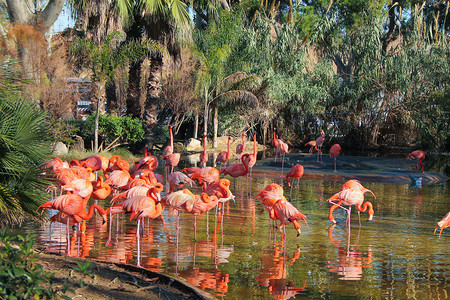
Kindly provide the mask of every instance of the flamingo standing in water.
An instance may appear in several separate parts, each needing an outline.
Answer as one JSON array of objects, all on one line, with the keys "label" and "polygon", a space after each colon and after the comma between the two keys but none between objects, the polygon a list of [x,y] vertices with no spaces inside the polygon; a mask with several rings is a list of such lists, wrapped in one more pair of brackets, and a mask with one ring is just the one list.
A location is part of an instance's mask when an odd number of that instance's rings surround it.
[{"label": "flamingo standing in water", "polygon": [[413,157],[411,158],[417,159],[417,168],[419,168],[419,165],[422,166],[422,174],[424,171],[424,164],[422,163],[425,158],[425,152],[420,150],[417,150],[410,153],[406,156],[406,158]]},{"label": "flamingo standing in water", "polygon": [[168,170],[169,167],[171,167],[171,172],[169,173],[173,173],[174,167],[178,165],[179,161],[180,161],[181,155],[180,153],[172,153],[172,154],[164,156],[164,158],[163,158],[166,162],[165,167]]},{"label": "flamingo standing in water", "polygon": [[192,174],[191,174],[190,178],[193,180],[197,180],[199,185],[203,187],[203,183],[209,184],[218,180],[219,180],[220,176],[220,171],[217,169],[213,167],[205,167],[200,169],[196,172]]},{"label": "flamingo standing in water", "polygon": [[104,182],[104,178],[100,175],[97,179],[97,181],[93,181],[91,182],[93,186],[93,191],[91,197],[97,201],[98,200],[102,200],[108,197],[111,193],[111,187],[108,183]]},{"label": "flamingo standing in water", "polygon": [[[92,205],[87,214],[86,211],[86,207],[92,193],[93,189],[91,182],[85,179],[77,179],[66,185],[62,186],[62,190],[74,193],[72,194],[67,194],[59,196],[39,206],[38,209],[55,209],[69,216],[66,218],[67,226],[67,239],[68,243],[67,253],[70,254],[70,245],[69,228],[70,222],[75,220],[80,221],[84,221],[90,219],[92,216],[94,208],[98,210],[102,216],[105,223],[106,221],[106,214],[104,210],[96,204]],[[85,224],[84,223],[81,230],[85,230]]]},{"label": "flamingo standing in water", "polygon": [[[374,212],[372,204],[367,201],[363,206],[364,196],[365,192],[370,192],[375,197],[372,191],[365,188],[356,180],[350,180],[345,183],[341,188],[341,192],[337,193],[328,199],[328,201],[332,206],[329,211],[329,215],[328,217],[331,222],[336,223],[332,215],[333,211],[338,207],[340,207],[347,211],[347,218],[348,226],[350,226],[350,222],[351,206],[356,205],[358,212],[358,217],[360,212],[365,212],[368,207],[369,221],[373,219]],[[343,204],[350,206],[348,209],[340,205]],[[336,199],[339,202],[335,203]]]},{"label": "flamingo standing in water", "polygon": [[247,162],[250,155],[251,154],[243,154],[241,158],[242,164],[237,163],[229,166],[223,169],[220,173],[226,176],[227,174],[234,178],[235,178],[235,183],[237,177],[244,176],[249,172],[249,170]]},{"label": "flamingo standing in water", "polygon": [[436,227],[434,233],[435,234],[439,226],[440,230],[439,237],[440,239],[443,229],[450,227],[450,210],[443,218],[443,219],[438,222]]},{"label": "flamingo standing in water", "polygon": [[342,150],[339,144],[334,144],[330,149],[330,157],[334,157],[334,172],[337,172],[336,167],[336,160],[337,156],[339,156],[342,151]]},{"label": "flamingo standing in water", "polygon": [[[307,226],[306,217],[287,201],[283,194],[283,188],[277,184],[273,183],[268,185],[267,185],[265,189],[260,191],[260,193],[255,197],[259,198],[268,212],[271,219],[280,221],[284,230],[284,225],[288,224],[292,222],[294,225],[294,227],[297,231],[297,237],[301,234],[300,228],[301,228],[300,224],[297,221],[303,220]],[[285,238],[285,229],[283,237]]]},{"label": "flamingo standing in water", "polygon": [[[194,222],[195,240],[196,238],[196,216],[201,214],[210,210],[217,205],[219,199],[215,196],[210,196],[204,192],[200,195],[194,195],[191,191],[187,189],[183,189],[164,196],[161,200],[162,202],[176,210],[180,210],[183,209],[187,212],[194,214]],[[179,219],[179,213],[177,216],[177,240],[178,242]]]},{"label": "flamingo standing in water", "polygon": [[168,193],[170,193],[174,192],[175,188],[181,188],[188,183],[191,187],[195,184],[193,180],[183,173],[179,172],[174,172],[168,175],[168,184],[169,182],[168,189]]},{"label": "flamingo standing in water", "polygon": [[[256,164],[257,156],[257,146],[256,137],[256,133],[255,131],[253,138],[253,154],[250,154],[247,160],[247,164],[250,171],[250,177],[252,177],[252,169],[255,164]],[[248,177],[248,174],[247,175]]]},{"label": "flamingo standing in water", "polygon": [[154,219],[161,215],[164,208],[159,201],[161,200],[160,193],[162,190],[162,185],[158,184],[149,188],[145,196],[141,195],[126,199],[120,204],[114,207],[118,211],[122,210],[123,213],[131,212],[130,220],[137,219],[136,239],[137,241],[137,266],[141,268],[140,261],[140,223],[141,219],[146,217]]},{"label": "flamingo standing in water", "polygon": [[297,164],[293,166],[292,167],[289,172],[286,176],[286,181],[288,185],[290,188],[290,198],[291,196],[292,190],[292,186],[290,182],[289,183],[289,178],[292,178],[297,179],[298,183],[297,188],[297,195],[298,193],[300,182],[300,178],[303,176],[304,172],[304,168],[302,165],[298,164]]},{"label": "flamingo standing in water", "polygon": [[288,145],[282,141],[283,140],[278,139],[278,146],[276,150],[276,153],[282,157],[282,166],[281,177],[283,177],[284,164],[285,154],[288,153]]},{"label": "flamingo standing in water", "polygon": [[204,135],[203,140],[203,145],[204,149],[202,153],[201,151],[199,158],[200,158],[200,162],[202,163],[202,167],[206,167],[206,164],[208,160],[207,145],[207,137],[208,136]]},{"label": "flamingo standing in water", "polygon": [[[321,149],[323,144],[325,140],[325,132],[322,130],[320,130],[320,132],[321,136],[317,138],[315,142],[316,142],[315,149],[317,152],[318,150],[317,158],[317,162],[322,161],[322,153]],[[319,152],[320,154],[320,161],[319,158]]]},{"label": "flamingo standing in water", "polygon": [[[274,126],[273,137],[272,144],[276,151],[276,149],[277,149],[279,145],[279,141],[278,136],[276,133],[276,129]],[[274,161],[276,162],[277,158],[277,154],[279,153],[275,152],[275,157]]]},{"label": "flamingo standing in water", "polygon": [[173,137],[172,126],[169,126],[170,140],[170,144],[164,148],[162,156],[164,157],[173,153],[174,149],[173,142]]},{"label": "flamingo standing in water", "polygon": [[228,161],[231,155],[230,142],[231,144],[231,138],[229,135],[228,140],[227,147],[227,151],[223,151],[219,153],[216,159],[216,163],[220,162],[221,164],[221,169],[222,167],[222,166],[226,166],[226,164]]},{"label": "flamingo standing in water", "polygon": [[242,140],[242,144],[238,144],[236,147],[236,153],[238,156],[238,160],[239,158],[239,156],[244,152],[245,148],[245,137],[247,136],[245,132],[241,135]]},{"label": "flamingo standing in water", "polygon": [[310,141],[304,145],[306,146],[310,146],[309,153],[312,154],[314,149],[316,146],[316,142],[314,139],[313,141]]}]

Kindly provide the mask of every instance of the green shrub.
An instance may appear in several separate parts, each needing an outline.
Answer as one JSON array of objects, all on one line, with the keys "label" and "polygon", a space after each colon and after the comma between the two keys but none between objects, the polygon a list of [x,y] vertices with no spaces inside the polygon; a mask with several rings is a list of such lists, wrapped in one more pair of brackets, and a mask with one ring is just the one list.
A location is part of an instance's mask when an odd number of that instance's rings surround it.
[{"label": "green shrub", "polygon": [[[42,266],[36,263],[37,258],[33,250],[35,235],[29,235],[24,237],[20,235],[13,237],[7,236],[7,230],[4,230],[0,237],[0,243],[4,249],[0,253],[0,298],[5,299],[10,299],[51,298],[56,296],[56,292],[60,290],[52,286],[54,276],[51,272],[46,272]],[[65,288],[61,290],[64,294],[67,289]]]}]

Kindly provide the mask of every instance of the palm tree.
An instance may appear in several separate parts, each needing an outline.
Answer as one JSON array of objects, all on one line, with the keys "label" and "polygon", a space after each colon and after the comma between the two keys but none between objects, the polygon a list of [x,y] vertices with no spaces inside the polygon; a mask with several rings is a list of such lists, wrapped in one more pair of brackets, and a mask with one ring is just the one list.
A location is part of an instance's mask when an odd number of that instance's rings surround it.
[{"label": "palm tree", "polygon": [[[71,0],[80,16],[89,21],[93,13],[99,15],[96,9],[91,7],[102,7],[102,11],[115,18],[120,15],[122,18],[127,40],[140,40],[146,36],[151,39],[159,42],[168,49],[167,53],[171,55],[176,56],[180,49],[178,45],[178,37],[189,38],[190,22],[187,6],[183,1],[177,0],[166,1],[148,0],[117,0],[112,2],[108,1],[76,0]],[[151,143],[152,137],[152,130],[157,121],[157,116],[161,89],[162,53],[152,52],[150,58],[150,64],[149,77],[146,84],[147,92],[147,98],[143,109],[139,104],[141,92],[141,72],[144,59],[138,59],[130,64],[127,103],[127,111],[131,116],[143,118],[147,141]],[[100,30],[97,29],[97,36],[106,36],[105,31],[100,34],[101,29],[109,28],[102,21],[97,24],[91,23],[91,26],[100,26]],[[98,16],[103,20],[108,20],[108,18]],[[145,115],[140,115],[144,109]]]},{"label": "palm tree", "polygon": [[44,189],[50,184],[40,173],[39,167],[50,154],[50,135],[48,131],[49,126],[45,114],[41,111],[37,110],[35,106],[21,97],[21,82],[13,72],[13,67],[7,66],[1,69],[0,84],[0,141],[0,175],[0,221],[0,226],[6,226],[23,222],[27,218],[39,219],[36,213],[36,208],[46,200]]},{"label": "palm tree", "polygon": [[124,38],[120,32],[115,32],[108,35],[102,43],[98,46],[90,40],[86,39],[77,40],[73,45],[71,49],[77,67],[82,68],[87,68],[91,73],[91,79],[96,84],[95,97],[97,101],[96,112],[96,117],[94,135],[94,152],[98,151],[98,117],[101,109],[104,105],[106,83],[112,78],[116,69],[120,66],[126,65],[140,59],[145,54],[149,54],[155,52],[164,52],[163,48],[155,42],[151,40],[132,41],[119,47],[115,46]]}]

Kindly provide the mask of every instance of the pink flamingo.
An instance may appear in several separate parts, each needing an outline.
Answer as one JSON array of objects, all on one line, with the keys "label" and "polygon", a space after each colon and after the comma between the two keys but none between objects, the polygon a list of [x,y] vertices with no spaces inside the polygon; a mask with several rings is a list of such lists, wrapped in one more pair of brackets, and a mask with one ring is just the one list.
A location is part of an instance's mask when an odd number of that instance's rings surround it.
[{"label": "pink flamingo", "polygon": [[[343,188],[345,188],[328,199],[328,201],[332,206],[329,211],[329,215],[328,217],[331,222],[336,223],[332,215],[335,208],[340,207],[347,211],[347,223],[350,228],[350,222],[351,206],[355,204],[359,212],[365,212],[369,208],[368,214],[370,215],[368,220],[372,220],[374,213],[372,204],[367,201],[363,206],[364,196],[364,192],[370,192],[373,194],[371,191],[363,187],[358,181],[355,180],[350,183],[348,181]],[[345,208],[341,204],[349,205],[349,209]],[[337,203],[335,202],[337,199]]]},{"label": "pink flamingo", "polygon": [[171,167],[171,172],[169,173],[173,173],[174,167],[178,165],[179,161],[180,161],[181,155],[180,153],[172,153],[172,154],[164,156],[163,160],[164,159],[166,161],[165,168],[167,168]]},{"label": "pink flamingo", "polygon": [[250,154],[247,160],[247,162],[250,172],[250,177],[252,177],[252,169],[255,164],[256,164],[257,158],[257,147],[256,136],[256,132],[254,133],[253,146],[253,154]]},{"label": "pink flamingo", "polygon": [[293,166],[292,167],[286,176],[286,181],[291,190],[290,193],[290,198],[291,196],[292,190],[292,186],[290,182],[289,183],[289,178],[292,178],[297,179],[298,183],[297,188],[297,195],[298,193],[300,182],[300,178],[303,176],[304,172],[304,168],[302,165],[298,164],[297,164]]},{"label": "pink flamingo", "polygon": [[115,208],[122,209],[124,213],[131,212],[130,220],[137,218],[136,241],[137,239],[137,266],[141,268],[140,259],[140,223],[141,219],[146,217],[154,219],[161,216],[163,209],[164,209],[160,202],[160,194],[159,194],[162,190],[162,185],[160,186],[154,186],[150,188],[145,196],[136,196],[131,198],[127,198],[120,206]]},{"label": "pink flamingo", "polygon": [[163,153],[163,157],[164,157],[173,153],[174,149],[173,142],[173,137],[172,126],[169,126],[170,140],[170,144],[164,148]]},{"label": "pink flamingo", "polygon": [[205,167],[200,169],[196,172],[192,174],[191,174],[190,178],[193,180],[197,180],[199,185],[203,187],[203,183],[209,184],[218,180],[219,180],[220,176],[220,171],[217,169],[213,167]]},{"label": "pink flamingo", "polygon": [[325,140],[325,132],[322,130],[320,130],[320,132],[321,136],[317,138],[315,142],[316,142],[315,150],[318,151],[317,158],[317,162],[319,162],[319,152],[320,154],[320,162],[322,159],[322,153],[321,149],[323,144]]},{"label": "pink flamingo", "polygon": [[227,151],[223,151],[219,153],[216,159],[216,163],[220,162],[221,163],[221,167],[225,165],[226,167],[226,164],[228,161],[231,155],[230,145],[231,141],[231,137],[229,136],[228,138]]},{"label": "pink flamingo", "polygon": [[[268,185],[267,185],[265,189],[260,191],[260,193],[256,197],[260,199],[262,203],[268,212],[271,219],[276,221],[277,220],[281,222],[281,226],[283,226],[292,222],[294,225],[294,227],[297,231],[297,236],[301,235],[300,225],[297,221],[303,220],[307,226],[306,217],[287,201],[283,194],[283,188],[277,184],[273,183]],[[286,234],[284,229],[284,239]]]},{"label": "pink flamingo", "polygon": [[203,140],[203,145],[204,149],[203,152],[200,153],[200,162],[201,162],[203,167],[206,167],[206,164],[208,160],[207,145],[207,137],[208,136],[204,135]]},{"label": "pink flamingo", "polygon": [[248,163],[247,165],[248,157],[251,155],[247,154],[243,154],[241,158],[242,164],[237,163],[229,166],[223,169],[220,173],[226,176],[227,174],[236,179],[237,177],[244,176],[249,172]]},{"label": "pink flamingo", "polygon": [[334,172],[337,172],[336,167],[336,160],[337,156],[339,156],[342,151],[342,150],[339,144],[334,144],[330,149],[330,157],[334,157]]},{"label": "pink flamingo", "polygon": [[309,153],[312,154],[314,149],[316,146],[316,142],[314,139],[313,141],[310,141],[304,145],[306,146],[310,146]]},{"label": "pink flamingo", "polygon": [[242,144],[238,144],[236,147],[236,153],[238,156],[238,160],[239,158],[239,156],[244,152],[245,148],[245,137],[247,136],[245,132],[241,135],[242,140]]},{"label": "pink flamingo", "polygon": [[105,171],[108,167],[109,161],[107,157],[103,155],[93,155],[86,158],[80,160],[80,162],[85,162],[85,166],[91,168],[93,172],[94,171],[101,170]]},{"label": "pink flamingo", "polygon": [[119,155],[114,155],[110,158],[109,162],[108,167],[106,170],[106,172],[111,172],[115,170],[123,170],[128,172],[130,168],[129,164],[130,163],[125,160],[122,160]]},{"label": "pink flamingo", "polygon": [[174,192],[175,188],[181,188],[187,184],[188,184],[192,187],[195,184],[193,180],[183,173],[179,172],[174,172],[168,175],[168,180],[169,186],[168,193],[170,193]]},{"label": "pink flamingo", "polygon": [[418,160],[417,165],[417,167],[418,169],[420,164],[422,167],[422,174],[424,171],[424,164],[422,163],[425,158],[425,152],[420,150],[416,150],[408,154],[406,158],[413,157],[413,158]]},{"label": "pink flamingo", "polygon": [[283,140],[278,139],[278,146],[276,150],[276,153],[282,157],[282,166],[281,177],[283,177],[284,163],[285,158],[285,154],[288,153],[288,145],[282,141]]},{"label": "pink flamingo", "polygon": [[438,222],[436,227],[434,233],[435,234],[439,226],[440,230],[439,237],[440,239],[443,229],[450,227],[450,211]]}]

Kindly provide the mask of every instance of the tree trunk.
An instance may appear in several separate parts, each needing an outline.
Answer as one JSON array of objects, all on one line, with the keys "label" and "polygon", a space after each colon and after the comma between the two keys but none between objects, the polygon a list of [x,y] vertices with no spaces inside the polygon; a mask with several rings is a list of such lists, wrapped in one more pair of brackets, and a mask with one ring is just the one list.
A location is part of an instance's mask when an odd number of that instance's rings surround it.
[{"label": "tree trunk", "polygon": [[145,138],[150,150],[153,148],[154,136],[153,130],[156,125],[158,121],[158,110],[160,98],[161,88],[161,84],[160,82],[162,74],[162,67],[163,63],[161,54],[152,54],[151,59],[150,72],[147,85],[147,95],[145,105],[145,110],[143,116],[143,125],[145,133]]},{"label": "tree trunk", "polygon": [[100,100],[98,97],[97,101],[96,112],[95,120],[94,137],[94,153],[97,153],[98,151],[98,134],[99,122],[100,104]]},{"label": "tree trunk", "polygon": [[115,113],[116,115],[120,116],[121,112],[120,113],[120,109],[118,106],[118,101],[116,93],[116,84],[114,79],[111,79],[106,86],[106,92],[105,90],[106,96],[106,100],[108,112],[111,114]]},{"label": "tree trunk", "polygon": [[218,104],[214,105],[214,109],[213,126],[213,148],[216,148],[217,146],[218,127],[218,118],[219,120],[218,113]]},{"label": "tree trunk", "polygon": [[208,121],[208,91],[207,87],[205,87],[205,91],[204,108],[204,126],[203,135],[207,135]]},{"label": "tree trunk", "polygon": [[[44,9],[38,12],[36,7],[30,6],[30,2],[25,0],[6,0],[7,11],[11,23],[18,25],[30,25],[37,31],[43,35],[45,34],[56,20],[61,12],[64,4],[64,0],[49,0]],[[18,52],[21,63],[22,61],[22,66],[27,79],[39,78],[32,69],[33,64],[30,61],[31,57],[28,52],[33,50],[29,50],[22,44],[18,42]],[[38,54],[34,53],[33,57],[38,57]]]},{"label": "tree trunk", "polygon": [[140,104],[141,88],[140,90],[141,72],[143,60],[139,60],[139,61],[131,64],[129,69],[129,73],[127,97],[126,103],[127,109],[127,114],[134,118],[141,118],[142,109]]},{"label": "tree trunk", "polygon": [[197,111],[195,114],[194,128],[193,135],[194,140],[195,139],[197,139],[198,135],[199,119],[199,115]]},{"label": "tree trunk", "polygon": [[96,83],[97,97],[96,115],[95,119],[94,138],[94,153],[98,153],[98,135],[99,119],[99,115],[101,112],[104,113],[105,85],[105,83]]}]

